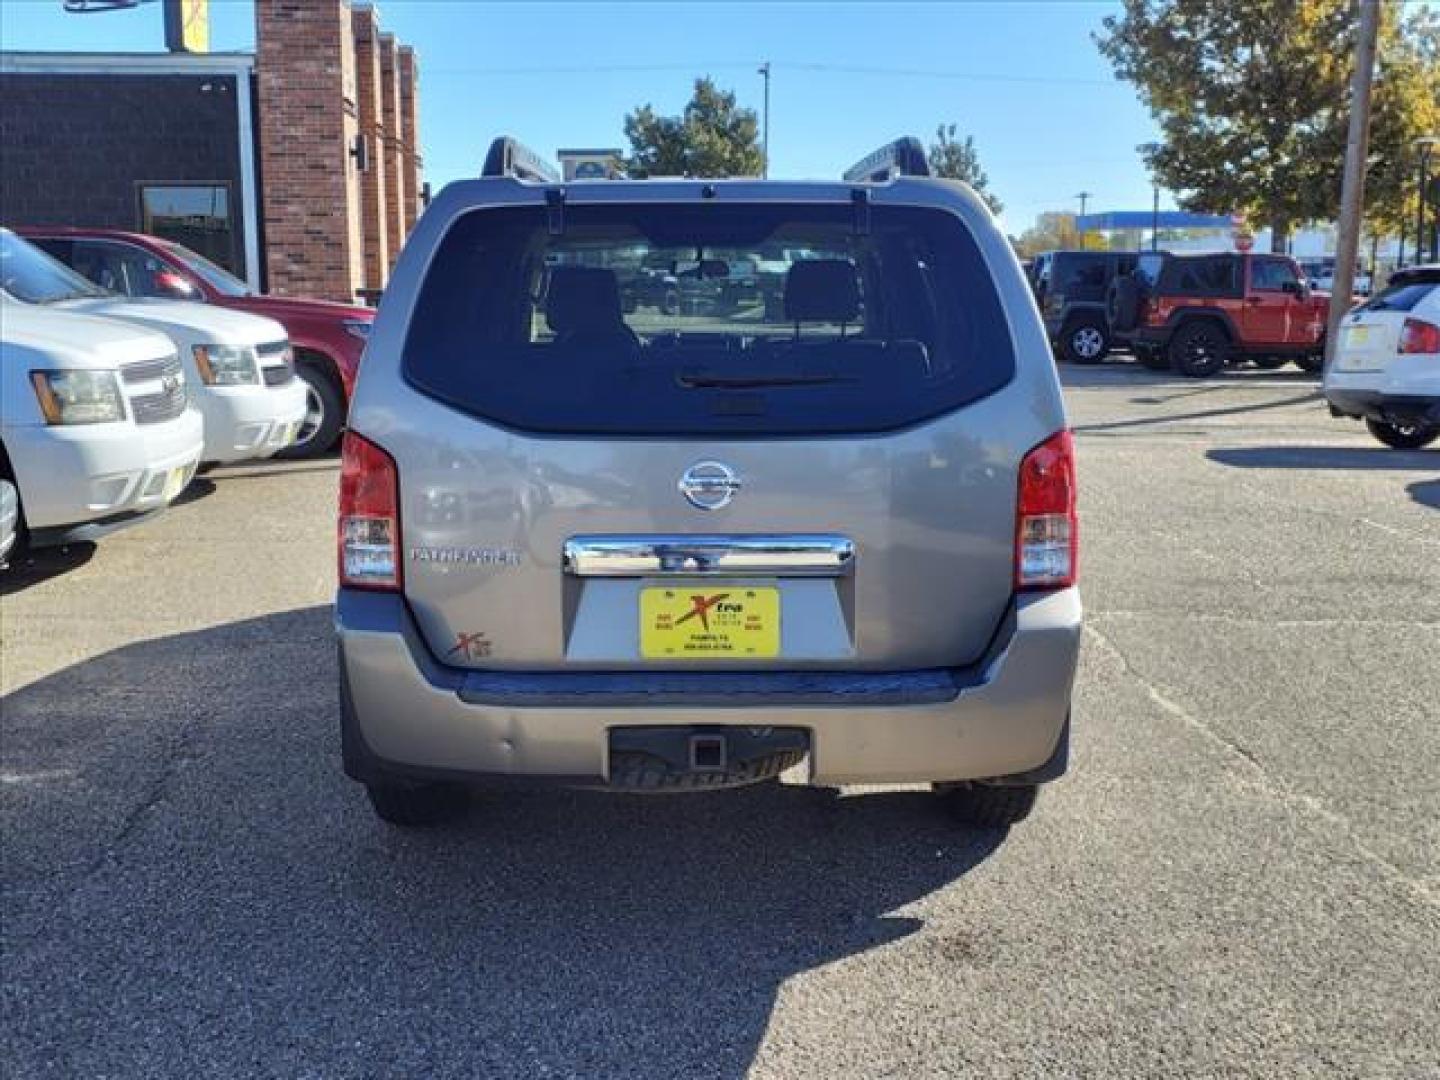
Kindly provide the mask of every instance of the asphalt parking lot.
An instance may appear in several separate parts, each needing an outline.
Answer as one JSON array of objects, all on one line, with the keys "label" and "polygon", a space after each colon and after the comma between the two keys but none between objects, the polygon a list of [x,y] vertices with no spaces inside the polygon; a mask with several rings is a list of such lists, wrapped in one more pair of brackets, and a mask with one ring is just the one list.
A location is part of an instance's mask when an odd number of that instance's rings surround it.
[{"label": "asphalt parking lot", "polygon": [[3,1056],[7,1076],[526,1076],[1329,1075],[1440,1076],[1440,452],[1395,453],[1323,410],[1310,377],[1248,373],[1200,384],[1113,366],[1066,373],[1083,468],[1083,582],[1089,614],[1071,775],[1043,795],[1035,817],[1006,836],[952,828],[921,793],[767,787],[706,796],[634,798],[561,791],[480,797],[466,822],[413,834],[382,827],[339,767],[332,641],[334,462],[231,468],[206,476],[165,519],[4,579],[3,629]]}]

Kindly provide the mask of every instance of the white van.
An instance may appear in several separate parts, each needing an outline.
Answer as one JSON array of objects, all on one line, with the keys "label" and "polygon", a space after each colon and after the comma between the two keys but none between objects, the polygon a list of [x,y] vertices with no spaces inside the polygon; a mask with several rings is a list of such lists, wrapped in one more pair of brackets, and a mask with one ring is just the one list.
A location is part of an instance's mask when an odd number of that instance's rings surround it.
[{"label": "white van", "polygon": [[197,303],[156,299],[130,299],[104,290],[7,229],[0,229],[0,288],[14,300],[49,306],[52,310],[102,316],[146,327],[164,334],[174,343],[189,381],[193,401],[204,417],[205,430],[204,462],[217,463],[267,457],[294,443],[306,414],[306,385],[295,376],[293,357],[285,329],[274,320]]},{"label": "white van", "polygon": [[17,489],[19,542],[37,547],[89,540],[140,521],[165,508],[185,488],[198,467],[204,445],[202,416],[187,404],[185,377],[173,343],[161,334],[114,321],[73,314],[17,302],[0,294],[0,475]]}]

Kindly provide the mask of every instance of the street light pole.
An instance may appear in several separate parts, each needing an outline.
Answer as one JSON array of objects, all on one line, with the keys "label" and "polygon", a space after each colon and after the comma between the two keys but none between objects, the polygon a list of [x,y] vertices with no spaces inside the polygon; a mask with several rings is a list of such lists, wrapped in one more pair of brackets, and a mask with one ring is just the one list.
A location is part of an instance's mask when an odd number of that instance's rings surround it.
[{"label": "street light pole", "polygon": [[1158,251],[1158,227],[1160,192],[1160,188],[1158,183],[1153,185],[1152,224],[1152,240],[1151,251]]},{"label": "street light pole", "polygon": [[[1423,261],[1424,257],[1426,234],[1426,210],[1430,160],[1435,147],[1440,146],[1440,138],[1429,136],[1415,139],[1412,146],[1419,150],[1417,181],[1417,205],[1415,259],[1417,265]],[[1436,240],[1432,235],[1430,243],[1432,260],[1437,259]],[[1439,207],[1436,215],[1440,215]]]},{"label": "street light pole", "polygon": [[770,93],[771,63],[767,60],[759,67],[758,72],[764,79],[762,154],[763,159],[762,178],[768,179],[770,159],[768,150],[770,126]]},{"label": "street light pole", "polygon": [[[1074,197],[1079,200],[1080,206],[1080,219],[1084,219],[1086,215],[1086,209],[1089,198],[1094,194],[1083,190]],[[1080,226],[1079,236],[1081,249],[1085,249],[1085,241],[1086,231],[1083,226]]]}]

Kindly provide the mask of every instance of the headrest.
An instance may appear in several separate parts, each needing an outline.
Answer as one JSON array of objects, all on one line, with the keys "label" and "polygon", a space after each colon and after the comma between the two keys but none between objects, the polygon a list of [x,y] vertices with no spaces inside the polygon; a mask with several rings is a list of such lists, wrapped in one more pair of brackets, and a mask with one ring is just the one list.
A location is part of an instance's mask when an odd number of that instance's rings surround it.
[{"label": "headrest", "polygon": [[859,283],[855,265],[851,261],[842,259],[817,259],[795,262],[787,272],[784,293],[784,307],[787,321],[816,321],[845,323],[857,321],[860,310]]},{"label": "headrest", "polygon": [[611,269],[587,267],[556,267],[551,269],[546,297],[546,320],[551,330],[558,334],[597,332],[612,332],[624,324],[616,273]]}]

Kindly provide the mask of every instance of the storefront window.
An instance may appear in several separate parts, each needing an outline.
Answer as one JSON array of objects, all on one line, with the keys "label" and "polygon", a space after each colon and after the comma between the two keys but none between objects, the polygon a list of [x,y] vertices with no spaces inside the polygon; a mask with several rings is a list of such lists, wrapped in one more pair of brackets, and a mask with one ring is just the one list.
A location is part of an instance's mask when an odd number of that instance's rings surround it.
[{"label": "storefront window", "polygon": [[140,192],[142,227],[143,232],[179,243],[238,275],[243,274],[238,255],[229,188],[222,185],[198,186],[143,186]]}]

